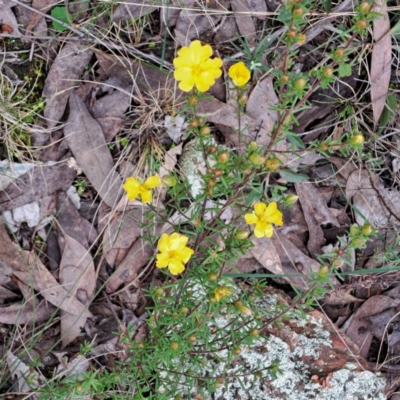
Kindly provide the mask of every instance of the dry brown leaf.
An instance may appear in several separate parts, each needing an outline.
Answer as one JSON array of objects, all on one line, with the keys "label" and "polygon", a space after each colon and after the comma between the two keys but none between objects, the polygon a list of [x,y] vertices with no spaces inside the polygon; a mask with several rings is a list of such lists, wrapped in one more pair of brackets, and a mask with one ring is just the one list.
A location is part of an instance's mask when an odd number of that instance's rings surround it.
[{"label": "dry brown leaf", "polygon": [[38,257],[33,253],[26,253],[30,268],[29,272],[19,271],[14,271],[14,275],[27,285],[32,287],[45,298],[46,301],[67,312],[78,316],[84,314],[88,317],[92,316],[85,306],[73,297],[71,295],[64,287],[59,284],[53,276],[42,263]]},{"label": "dry brown leaf", "polygon": [[295,184],[296,191],[303,210],[303,213],[309,229],[309,240],[307,244],[308,249],[313,258],[322,253],[321,247],[325,245],[325,240],[321,225],[331,224],[336,227],[340,226],[336,218],[332,214],[326,203],[324,198],[318,189],[316,189],[309,181]]},{"label": "dry brown leaf", "polygon": [[124,260],[109,279],[106,286],[107,293],[113,293],[123,284],[131,282],[137,277],[140,269],[149,262],[151,256],[153,256],[154,252],[153,248],[143,240],[139,239],[131,247]]},{"label": "dry brown leaf", "polygon": [[247,0],[231,0],[231,6],[241,36],[245,37],[250,46],[254,45],[256,37],[256,30],[255,25],[248,6]]},{"label": "dry brown leaf", "polygon": [[[160,174],[159,174],[161,178],[166,175],[167,175],[175,170],[174,169],[177,163],[177,157],[182,154],[182,151],[183,143],[180,143],[179,145],[167,151],[164,156],[164,162],[162,166],[160,168]],[[160,198],[163,200],[165,197],[167,190],[165,186],[163,186],[157,190],[160,195]]]},{"label": "dry brown leaf", "polygon": [[147,0],[127,0],[122,3],[118,5],[114,11],[112,18],[114,22],[137,19],[154,11],[157,7],[152,4],[152,2],[149,3]]},{"label": "dry brown leaf", "polygon": [[122,194],[122,181],[118,174],[115,170],[114,163],[106,143],[103,132],[98,122],[90,115],[81,99],[73,92],[70,97],[70,113],[68,122],[64,129],[65,138],[78,164],[82,169],[88,179],[106,204],[111,207],[115,206]]},{"label": "dry brown leaf", "polygon": [[257,137],[257,142],[262,145],[269,144],[271,133],[274,125],[277,119],[277,111],[271,110],[270,106],[277,105],[278,99],[273,86],[272,78],[269,76],[261,80],[259,80],[250,95],[246,107],[246,113],[257,122],[258,126],[263,127],[263,135],[259,134]]},{"label": "dry brown leaf", "polygon": [[6,226],[2,218],[0,218],[0,244],[1,242],[0,251],[0,261],[10,268],[14,271],[28,271],[28,260],[26,256],[24,251],[16,244],[10,239]]},{"label": "dry brown leaf", "polygon": [[[57,1],[58,0],[33,0],[31,7],[44,13],[47,13],[50,9]],[[28,35],[33,30],[42,18],[44,18],[43,16],[31,10],[28,23],[26,28]]]},{"label": "dry brown leaf", "polygon": [[[16,36],[21,36],[21,33],[18,28],[18,23],[16,18],[12,10],[11,9],[15,4],[16,3],[8,2],[3,2],[1,3],[0,4],[0,23],[2,30],[3,33],[11,33]],[[3,27],[4,24],[4,29]]]},{"label": "dry brown leaf", "polygon": [[[33,304],[29,302],[21,303],[20,302],[4,307],[0,307],[0,323],[13,325],[16,324],[29,324],[41,322],[46,321],[56,312],[56,308],[51,305],[44,302],[37,304]],[[9,301],[13,297],[8,297],[7,300]]]},{"label": "dry brown leaf", "polygon": [[[95,269],[92,257],[89,251],[80,243],[64,233],[64,239],[65,245],[60,266],[60,283],[71,296],[81,303],[87,309],[93,297],[95,288],[96,278]],[[80,333],[86,322],[88,315],[87,311],[77,316],[76,313],[72,313],[61,310],[61,326],[62,346],[65,347],[75,339]]]},{"label": "dry brown leaf", "polygon": [[377,0],[372,10],[383,15],[382,17],[373,21],[373,28],[375,43],[373,47],[371,58],[371,68],[370,72],[371,86],[371,96],[374,120],[376,125],[379,121],[380,117],[385,106],[387,96],[390,82],[392,58],[392,44],[391,35],[387,34],[390,30],[390,22],[388,14],[386,0]]},{"label": "dry brown leaf", "polygon": [[134,208],[126,210],[126,212],[116,214],[114,218],[106,227],[103,237],[103,253],[108,264],[112,267],[121,263],[126,256],[129,249],[132,245],[140,236],[142,232],[140,225],[143,215],[142,207],[134,207]]},{"label": "dry brown leaf", "polygon": [[52,65],[46,79],[43,92],[43,96],[46,100],[46,107],[44,111],[44,115],[47,120],[48,127],[53,128],[61,119],[64,113],[71,91],[75,86],[77,81],[81,76],[84,70],[87,66],[94,52],[86,46],[81,46],[73,42],[69,42],[59,53]]},{"label": "dry brown leaf", "polygon": [[248,6],[249,6],[249,10],[253,13],[256,18],[261,19],[263,20],[267,18],[267,13],[268,11],[267,6],[265,1],[253,0],[247,0]]},{"label": "dry brown leaf", "polygon": [[74,170],[66,166],[66,163],[62,162],[55,165],[43,165],[35,167],[17,179],[4,190],[0,192],[0,212],[13,209],[33,202],[51,194],[59,190],[67,190],[71,185],[76,175]]},{"label": "dry brown leaf", "polygon": [[271,239],[279,256],[280,261],[285,274],[304,274],[304,277],[290,277],[284,278],[299,288],[306,288],[306,282],[309,281],[311,272],[319,272],[320,264],[302,252],[292,243],[276,230],[275,231]]},{"label": "dry brown leaf", "polygon": [[365,358],[367,357],[373,336],[369,329],[369,322],[366,318],[379,313],[388,309],[400,305],[400,299],[394,299],[390,297],[382,295],[378,295],[370,298],[361,305],[354,314],[350,323],[345,332],[348,337],[360,348],[360,354]]},{"label": "dry brown leaf", "polygon": [[[7,365],[10,372],[10,375],[18,381],[18,391],[22,393],[27,393],[41,386],[38,373],[33,371],[30,367],[25,364],[22,360],[17,357],[9,350],[7,353]],[[31,398],[38,398],[35,395]]]},{"label": "dry brown leaf", "polygon": [[[232,143],[236,146],[240,145],[237,132],[239,127],[236,108],[214,98],[212,99],[204,99],[200,101],[198,108],[198,115],[206,117],[208,121],[217,125],[219,130],[224,134],[228,143]],[[241,119],[241,127],[245,127],[249,128],[244,131],[244,142],[255,140],[259,137],[267,137],[267,133],[263,127],[260,127],[258,123],[252,118],[244,114]]]},{"label": "dry brown leaf", "polygon": [[[259,239],[255,238],[252,238],[252,242],[254,246],[250,249],[250,253],[255,259],[259,263],[265,268],[275,274],[285,274],[278,254],[273,243],[270,239],[266,238]],[[239,268],[240,272],[242,270]]]},{"label": "dry brown leaf", "polygon": [[[395,189],[386,189],[378,176],[367,170],[356,170],[349,176],[346,187],[346,195],[353,203],[355,207],[359,210],[369,223],[370,223],[376,228],[386,228],[389,222],[399,227],[400,223],[400,193]],[[360,225],[364,224],[365,220],[359,213],[355,213],[356,222]]]},{"label": "dry brown leaf", "polygon": [[[221,19],[222,15],[214,13],[215,14],[208,14],[201,10],[197,11],[194,7],[189,6],[187,7],[183,7],[176,22],[175,33],[175,38],[181,46],[188,46],[193,39],[199,38],[201,34],[215,27]],[[221,7],[212,7],[216,9]]]},{"label": "dry brown leaf", "polygon": [[344,305],[355,302],[363,302],[364,300],[356,297],[350,294],[351,289],[343,289],[339,288],[338,290],[332,292],[324,297],[323,304],[336,305]]}]

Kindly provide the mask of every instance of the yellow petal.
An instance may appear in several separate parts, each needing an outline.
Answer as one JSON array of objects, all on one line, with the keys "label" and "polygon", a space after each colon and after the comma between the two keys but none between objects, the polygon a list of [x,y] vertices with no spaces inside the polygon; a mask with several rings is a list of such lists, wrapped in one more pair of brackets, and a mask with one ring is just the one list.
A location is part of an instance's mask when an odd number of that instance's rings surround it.
[{"label": "yellow petal", "polygon": [[178,251],[186,246],[186,245],[188,241],[188,237],[181,235],[177,233],[173,233],[170,237],[170,250],[173,251]]},{"label": "yellow petal", "polygon": [[267,207],[265,203],[259,202],[254,205],[255,214],[259,217],[261,217],[266,209],[266,207]]},{"label": "yellow petal", "polygon": [[161,186],[161,181],[158,175],[155,175],[150,177],[145,181],[144,185],[149,189],[153,189],[159,186]]},{"label": "yellow petal", "polygon": [[272,237],[273,233],[273,226],[271,224],[267,224],[267,225],[264,232],[265,232],[265,236],[268,237]]},{"label": "yellow petal", "polygon": [[221,70],[222,64],[222,60],[218,58],[213,58],[215,59],[210,59],[203,63],[202,68],[203,71],[207,71],[214,79],[219,78],[222,74],[222,68]]},{"label": "yellow petal", "polygon": [[170,250],[170,238],[168,234],[163,233],[161,236],[161,238],[159,239],[157,247],[160,252],[169,252]]},{"label": "yellow petal", "polygon": [[179,252],[179,256],[180,260],[184,263],[187,263],[191,257],[194,253],[193,249],[190,248],[185,246],[185,247],[180,250]]},{"label": "yellow petal", "polygon": [[152,200],[152,195],[151,191],[143,187],[143,184],[142,187],[140,189],[140,193],[142,202],[145,203],[150,203]]},{"label": "yellow petal", "polygon": [[239,87],[244,86],[249,80],[251,76],[251,72],[248,69],[243,62],[238,62],[230,67],[228,73],[234,84]]},{"label": "yellow petal", "polygon": [[178,67],[174,72],[174,78],[178,81],[182,81],[193,80],[193,72],[192,68],[186,67]]},{"label": "yellow petal", "polygon": [[283,214],[278,210],[276,201],[269,204],[264,213],[265,218],[268,222],[273,223],[279,226],[283,226]]},{"label": "yellow petal", "polygon": [[182,262],[176,259],[170,259],[170,261],[168,267],[172,275],[177,275],[181,273],[185,270],[185,268]]},{"label": "yellow petal", "polygon": [[192,90],[194,86],[194,78],[193,80],[189,80],[181,81],[178,86],[179,86],[179,89],[185,92],[188,92]]},{"label": "yellow petal", "polygon": [[255,227],[254,233],[256,237],[260,238],[265,236],[265,232],[267,228],[268,224],[269,226],[270,224],[263,222],[258,222]]},{"label": "yellow petal", "polygon": [[125,182],[123,186],[123,187],[127,193],[129,201],[131,201],[138,197],[140,188],[140,184],[136,179],[132,177],[128,177]]},{"label": "yellow petal", "polygon": [[168,266],[169,262],[169,257],[168,253],[158,253],[156,257],[156,267],[159,268],[165,268]]},{"label": "yellow petal", "polygon": [[249,224],[256,224],[258,221],[258,217],[253,213],[251,214],[245,214],[245,219],[248,225]]},{"label": "yellow petal", "polygon": [[200,58],[200,62],[204,62],[210,58],[212,56],[213,52],[213,51],[210,45],[206,44],[207,45],[202,46],[200,52],[201,50]]}]

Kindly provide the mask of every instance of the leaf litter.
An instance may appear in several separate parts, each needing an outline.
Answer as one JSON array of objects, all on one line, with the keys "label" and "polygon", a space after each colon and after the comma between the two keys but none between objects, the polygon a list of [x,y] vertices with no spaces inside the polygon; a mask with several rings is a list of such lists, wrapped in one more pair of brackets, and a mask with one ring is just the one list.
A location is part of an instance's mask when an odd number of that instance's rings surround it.
[{"label": "leaf litter", "polygon": [[[186,143],[185,121],[177,121],[177,112],[182,106],[185,96],[176,88],[170,72],[173,46],[163,48],[162,59],[148,50],[149,59],[156,60],[152,65],[84,42],[72,41],[60,47],[54,60],[49,59],[49,67],[42,94],[45,101],[44,114],[50,146],[54,153],[37,153],[58,163],[34,163],[22,174],[10,176],[0,195],[0,211],[13,216],[15,239],[8,231],[13,220],[5,218],[9,228],[0,223],[0,298],[2,302],[0,322],[9,325],[29,325],[43,322],[55,315],[62,317],[54,340],[61,340],[58,350],[66,348],[67,357],[58,352],[57,374],[78,381],[91,365],[90,361],[76,353],[76,346],[88,339],[93,343],[91,354],[97,356],[123,349],[116,335],[106,332],[106,325],[120,329],[122,320],[130,313],[134,322],[137,318],[128,307],[143,317],[147,302],[140,299],[150,275],[157,280],[151,261],[156,249],[144,240],[146,207],[134,202],[126,207],[121,190],[122,183],[120,159],[129,157],[129,151],[151,142],[170,146],[161,162],[160,176],[180,172],[179,160]],[[293,160],[284,153],[292,146],[284,137],[275,149],[282,152],[278,157],[291,168],[279,178],[272,176],[273,185],[296,182],[292,187],[300,198],[289,215],[294,216],[267,241],[253,239],[253,246],[243,258],[239,258],[230,272],[279,274],[285,277],[278,284],[290,283],[299,290],[320,269],[323,251],[336,251],[339,245],[328,237],[328,229],[348,229],[350,218],[362,226],[367,219],[382,236],[398,227],[400,218],[398,191],[387,187],[387,181],[368,169],[357,169],[354,163],[339,157],[329,159],[337,167],[350,209],[332,200],[337,188],[328,191],[319,185],[325,181],[307,182],[311,166],[326,156],[297,155]],[[395,292],[370,293],[368,283],[356,277],[343,284],[332,278],[333,290],[324,300],[325,311],[361,350],[361,355],[366,359],[373,351],[374,337],[395,350],[400,347],[397,313],[399,293]],[[251,45],[255,44],[260,25],[273,5],[255,0],[210,2],[209,7],[216,12],[208,14],[206,9],[196,8],[192,0],[173,1],[173,9],[163,8],[161,26],[182,45],[197,37],[209,43],[232,39],[238,31]],[[267,145],[278,115],[274,108],[278,98],[272,77],[268,75],[254,81],[240,125],[246,126],[245,141],[255,140],[261,145]],[[375,7],[384,17],[374,22],[374,37],[370,73],[373,120],[378,123],[388,95],[392,58],[387,9]],[[239,127],[236,112],[230,100],[225,99],[224,81],[220,79],[220,93],[199,103],[199,111],[218,131],[222,145],[241,146],[235,132]],[[313,130],[316,119],[324,127],[338,108],[324,103],[326,96],[349,97],[348,86],[355,85],[356,77],[349,77],[352,83],[329,89],[312,99],[312,109],[300,113],[298,130],[306,133],[305,143],[324,133],[323,129]],[[39,386],[39,376],[14,353],[7,351],[8,367],[21,392],[28,392]],[[155,17],[158,6],[141,1],[129,2],[115,6],[108,18],[117,24],[135,18]],[[69,200],[67,193],[78,174],[64,162],[70,156],[74,157],[77,169],[84,171],[85,189],[76,193],[89,204],[102,202],[101,207],[88,217]],[[54,253],[60,252],[50,263],[36,247],[26,251],[16,242],[25,243],[27,234],[31,239],[38,233],[48,245],[53,235]],[[170,222],[186,225],[193,218],[190,207],[187,215],[173,214],[165,225],[159,221],[146,221],[154,235],[171,231]],[[0,3],[1,24],[17,36],[21,34],[9,1]],[[41,24],[51,30],[50,22],[32,10],[24,24],[28,34]],[[307,31],[307,44],[315,46],[325,28],[318,26]],[[38,220],[33,223],[26,216],[19,218],[20,207],[33,207]],[[55,3],[51,1],[34,0],[32,6],[47,13]],[[118,314],[103,310],[105,302],[102,291],[113,297],[111,305]],[[166,190],[159,188],[159,209],[165,213]],[[235,207],[230,207],[222,219],[227,225],[235,216]],[[131,147],[125,147],[119,138],[127,132],[131,134]],[[360,299],[359,290],[360,284],[370,294]],[[129,305],[119,308],[114,296],[124,300]],[[93,304],[96,290],[100,287],[100,303]],[[299,49],[300,69],[307,62]],[[131,165],[140,167],[140,159],[131,157]],[[224,11],[237,11],[233,18],[226,18]],[[157,108],[157,118],[149,118],[151,108]],[[364,265],[353,256],[356,269]],[[166,106],[167,99],[175,99],[173,107]],[[347,308],[335,314],[332,307]],[[210,220],[215,215],[206,213],[203,218]],[[339,5],[347,10],[349,1]],[[135,114],[140,105],[145,112]],[[170,138],[177,144],[171,148]],[[95,78],[88,71],[94,68]],[[335,186],[337,178],[328,184]],[[19,293],[26,298],[21,303]]]}]

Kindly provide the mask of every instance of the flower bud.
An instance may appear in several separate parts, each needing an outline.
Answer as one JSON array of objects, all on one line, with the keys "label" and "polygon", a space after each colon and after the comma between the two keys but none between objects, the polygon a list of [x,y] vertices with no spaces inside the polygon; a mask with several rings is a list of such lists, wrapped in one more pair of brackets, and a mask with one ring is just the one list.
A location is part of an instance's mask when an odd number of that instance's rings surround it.
[{"label": "flower bud", "polygon": [[265,157],[258,153],[252,153],[249,158],[250,162],[255,166],[261,166],[265,161]]},{"label": "flower bud", "polygon": [[371,225],[372,224],[366,223],[365,223],[362,228],[361,230],[362,234],[366,236],[370,235],[373,231],[373,229]]},{"label": "flower bud", "polygon": [[179,314],[176,312],[175,312],[172,314],[173,318],[176,318],[174,319],[178,318]]},{"label": "flower bud", "polygon": [[364,246],[365,244],[365,240],[361,238],[355,238],[353,241],[353,245],[358,248]]},{"label": "flower bud", "polygon": [[331,66],[326,66],[328,67],[323,68],[322,73],[323,77],[327,78],[331,78],[333,76],[334,70]]},{"label": "flower bud", "polygon": [[180,311],[183,315],[187,315],[189,311],[190,310],[186,307],[181,307]]},{"label": "flower bud", "polygon": [[279,78],[279,82],[283,84],[285,84],[289,82],[290,78],[290,76],[286,74],[284,74]]},{"label": "flower bud", "polygon": [[176,396],[175,395],[174,400],[182,400],[184,399],[180,396]]},{"label": "flower bud", "polygon": [[165,186],[169,187],[173,187],[177,184],[177,180],[175,176],[171,175],[164,175],[162,178],[162,182],[163,182]]},{"label": "flower bud", "polygon": [[226,163],[229,159],[229,153],[228,151],[224,151],[220,153],[218,157],[218,162],[222,163]]},{"label": "flower bud", "polygon": [[252,141],[248,143],[248,147],[249,151],[253,152],[257,150],[259,147],[259,146],[256,141]]},{"label": "flower bud", "polygon": [[356,134],[350,138],[350,144],[353,146],[360,146],[364,143],[365,139],[363,135],[361,134]]},{"label": "flower bud", "polygon": [[216,186],[216,181],[212,179],[209,179],[207,183],[207,186],[210,188],[212,188]]},{"label": "flower bud", "polygon": [[210,135],[211,131],[209,127],[207,126],[203,126],[200,130],[200,136],[205,137],[209,135]]},{"label": "flower bud", "polygon": [[194,343],[196,342],[197,338],[193,333],[192,335],[188,336],[188,338],[189,342]]},{"label": "flower bud", "polygon": [[294,194],[292,194],[288,195],[285,199],[284,202],[286,205],[290,205],[296,203],[298,200],[299,198],[300,197]]},{"label": "flower bud", "polygon": [[212,196],[213,194],[213,189],[209,187],[208,187],[205,192],[207,196]]},{"label": "flower bud", "polygon": [[216,169],[214,170],[213,171],[213,175],[218,178],[219,176],[220,178],[223,174],[225,172],[221,169]]},{"label": "flower bud", "polygon": [[324,265],[320,267],[319,270],[318,274],[320,277],[324,277],[328,275],[329,271],[329,267],[325,265]]},{"label": "flower bud", "polygon": [[159,289],[158,287],[154,293],[157,297],[159,297],[163,295],[164,293],[164,289],[159,287]]},{"label": "flower bud", "polygon": [[345,49],[343,48],[337,48],[334,53],[334,59],[339,59],[343,57],[344,57],[345,53]]},{"label": "flower bud", "polygon": [[335,260],[332,264],[333,268],[337,269],[342,267],[344,263],[343,262],[342,260],[339,259]]},{"label": "flower bud", "polygon": [[190,223],[192,226],[197,227],[201,225],[201,220],[197,218],[196,218],[192,220],[191,219]]},{"label": "flower bud", "polygon": [[240,230],[236,232],[235,237],[236,239],[240,240],[244,240],[248,238],[249,236],[249,232],[246,230]]},{"label": "flower bud", "polygon": [[329,147],[327,143],[320,143],[318,146],[318,150],[322,152],[324,152],[328,151]]},{"label": "flower bud", "polygon": [[366,1],[365,1],[360,4],[359,9],[361,13],[368,13],[370,11],[371,7],[371,5]]},{"label": "flower bud", "polygon": [[206,121],[204,117],[198,117],[199,122],[200,126],[201,126],[205,125]]},{"label": "flower bud", "polygon": [[355,236],[359,234],[360,233],[360,229],[358,225],[356,224],[352,224],[350,228],[350,234],[351,236]]},{"label": "flower bud", "polygon": [[[252,310],[248,307],[242,304],[240,304],[237,308],[240,313],[245,316],[251,316],[252,314]],[[236,303],[235,304],[236,306]]]},{"label": "flower bud", "polygon": [[179,343],[177,342],[173,342],[170,344],[170,348],[175,351],[179,349]]},{"label": "flower bud", "polygon": [[248,96],[247,94],[243,94],[243,95],[239,97],[238,102],[238,104],[244,106],[242,105],[246,105],[248,100]]},{"label": "flower bud", "polygon": [[256,328],[253,329],[249,332],[250,336],[255,337],[259,336],[259,330]]},{"label": "flower bud", "polygon": [[300,7],[295,7],[293,10],[292,14],[294,18],[298,18],[302,17],[305,13],[304,9]]},{"label": "flower bud", "polygon": [[299,90],[303,90],[305,87],[307,83],[306,79],[304,78],[299,78],[295,80],[294,85],[295,89]]},{"label": "flower bud", "polygon": [[217,149],[215,146],[210,146],[208,149],[209,154],[213,154],[216,153]]},{"label": "flower bud", "polygon": [[219,274],[217,273],[210,272],[207,276],[210,281],[215,281],[219,278]]},{"label": "flower bud", "polygon": [[190,106],[195,107],[198,105],[199,101],[199,100],[198,96],[194,95],[192,95],[187,98],[187,102]]},{"label": "flower bud", "polygon": [[279,168],[280,164],[278,159],[276,158],[268,158],[265,163],[265,167],[270,171],[275,171]]},{"label": "flower bud", "polygon": [[363,19],[359,20],[356,24],[357,29],[362,30],[366,29],[368,26],[369,25],[367,20]]},{"label": "flower bud", "polygon": [[297,44],[301,46],[305,43],[307,38],[306,35],[307,34],[301,34],[298,39],[297,42]]},{"label": "flower bud", "polygon": [[297,35],[297,29],[295,27],[288,29],[287,36],[291,39],[295,39]]},{"label": "flower bud", "polygon": [[235,355],[239,355],[241,354],[241,350],[240,347],[234,347],[236,348],[232,348],[234,349],[232,350]]},{"label": "flower bud", "polygon": [[190,120],[189,125],[191,128],[195,128],[199,127],[200,123],[199,125],[199,122],[198,118],[192,118],[194,119]]}]

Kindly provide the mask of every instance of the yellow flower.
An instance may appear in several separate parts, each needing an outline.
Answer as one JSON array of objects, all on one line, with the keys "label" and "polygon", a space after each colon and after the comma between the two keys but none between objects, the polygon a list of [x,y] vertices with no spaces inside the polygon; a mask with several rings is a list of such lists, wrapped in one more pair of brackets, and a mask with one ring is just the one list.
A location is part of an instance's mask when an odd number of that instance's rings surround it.
[{"label": "yellow flower", "polygon": [[222,298],[232,293],[232,292],[228,287],[224,285],[225,286],[218,286],[214,291],[215,299],[218,301]]},{"label": "yellow flower", "polygon": [[235,85],[239,87],[241,87],[245,85],[250,79],[251,74],[249,69],[247,68],[243,62],[238,62],[230,67],[228,72],[230,77]]},{"label": "yellow flower", "polygon": [[136,178],[132,177],[128,177],[124,183],[123,187],[127,193],[130,202],[138,197],[140,197],[143,203],[148,203],[152,201],[152,195],[151,190],[161,185],[160,179],[158,175],[150,176],[144,183],[139,182]]},{"label": "yellow flower", "polygon": [[194,252],[191,248],[187,247],[188,237],[175,233],[169,236],[170,235],[163,233],[158,243],[158,249],[160,252],[156,257],[156,264],[157,268],[164,268],[168,267],[172,275],[177,275],[183,272],[185,268],[184,264],[188,262]]},{"label": "yellow flower", "polygon": [[251,214],[246,214],[245,219],[248,224],[254,224],[255,228],[254,233],[257,238],[261,238],[265,236],[270,237],[273,235],[273,228],[272,224],[282,226],[283,222],[282,213],[278,210],[276,202],[271,202],[268,206],[264,203],[260,202],[254,205],[254,212]]},{"label": "yellow flower", "polygon": [[180,81],[179,88],[183,91],[188,92],[194,88],[195,86],[199,92],[206,92],[215,83],[215,79],[219,78],[222,74],[221,68],[223,63],[221,59],[217,58],[210,59],[213,52],[210,45],[206,45],[202,46],[199,40],[195,40],[190,45],[190,47],[182,47],[178,52],[178,56],[173,62],[175,67],[174,78],[178,81]]}]

